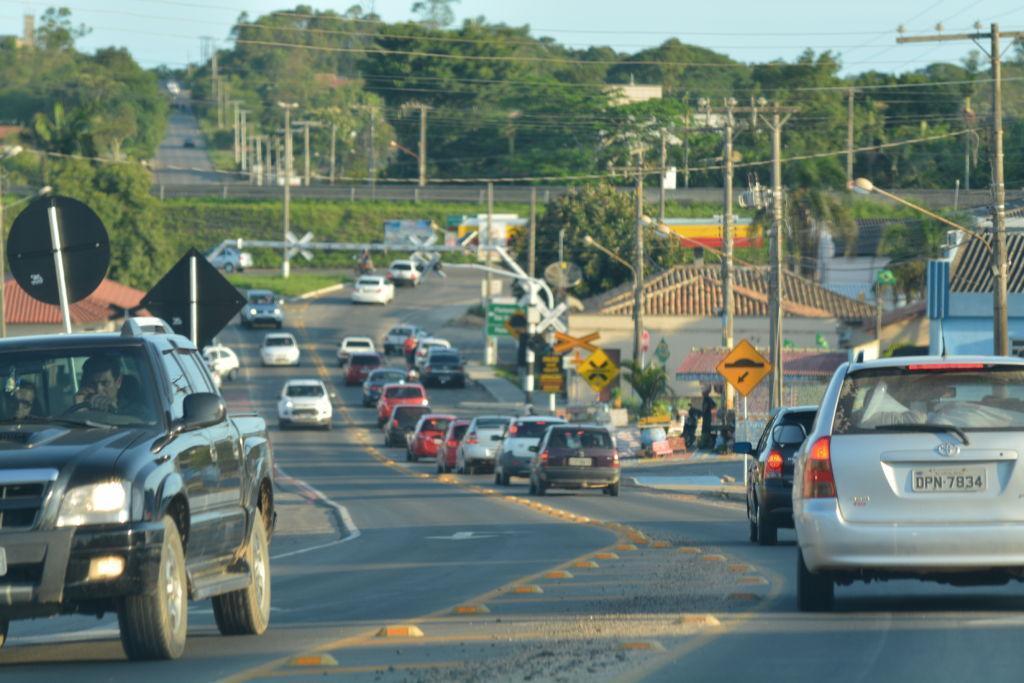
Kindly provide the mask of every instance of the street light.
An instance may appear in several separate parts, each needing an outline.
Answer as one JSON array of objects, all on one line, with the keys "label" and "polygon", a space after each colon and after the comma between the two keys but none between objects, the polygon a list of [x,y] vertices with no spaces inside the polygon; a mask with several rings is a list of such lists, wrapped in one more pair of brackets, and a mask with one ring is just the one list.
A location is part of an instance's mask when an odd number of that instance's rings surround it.
[{"label": "street light", "polygon": [[1001,346],[1006,346],[1008,333],[1008,322],[1006,302],[1007,296],[1007,266],[1005,262],[1000,263],[997,254],[991,245],[980,232],[959,224],[916,204],[876,186],[867,178],[861,177],[855,179],[847,185],[850,190],[860,194],[876,193],[914,210],[930,218],[959,231],[980,242],[990,254],[992,262],[994,281],[993,293],[994,297],[993,334],[994,353],[999,354]]},{"label": "street light", "polygon": [[642,283],[634,266],[614,252],[595,240],[588,234],[583,236],[583,242],[585,246],[596,249],[627,268],[633,276],[634,304],[633,321],[634,325],[633,344],[633,361],[636,368],[641,366],[641,340],[643,329],[642,307],[636,304],[642,298]]},{"label": "street light", "polygon": [[390,140],[388,144],[390,149],[400,151],[417,160],[419,160],[419,155],[414,152],[401,144],[394,140]]}]

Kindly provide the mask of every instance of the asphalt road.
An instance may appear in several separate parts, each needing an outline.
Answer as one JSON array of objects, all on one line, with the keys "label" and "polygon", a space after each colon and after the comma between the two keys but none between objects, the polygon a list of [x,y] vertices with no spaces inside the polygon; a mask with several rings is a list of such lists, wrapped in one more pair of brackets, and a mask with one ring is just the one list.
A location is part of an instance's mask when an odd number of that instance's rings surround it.
[{"label": "asphalt road", "polygon": [[[176,185],[219,184],[235,181],[234,176],[216,172],[207,152],[205,140],[199,128],[196,118],[184,100],[178,100],[182,108],[175,107],[170,111],[166,133],[157,151],[154,172],[156,185]],[[191,140],[195,147],[184,147],[185,140]]]},{"label": "asphalt road", "polygon": [[[965,589],[903,581],[838,588],[835,614],[807,615],[795,612],[793,533],[782,531],[779,546],[763,548],[748,544],[743,510],[736,505],[624,487],[621,496],[553,491],[543,498],[529,498],[522,480],[503,490],[488,475],[436,477],[432,463],[406,464],[402,450],[382,448],[371,410],[360,407],[358,387],[344,387],[333,354],[337,337],[351,332],[379,336],[397,320],[412,320],[440,334],[462,335],[463,349],[480,333],[444,324],[478,297],[478,284],[462,274],[401,292],[388,308],[353,307],[342,294],[289,308],[289,325],[304,343],[301,368],[259,368],[254,354],[263,332],[230,328],[221,337],[240,352],[246,367],[241,379],[224,387],[235,410],[254,409],[272,417],[277,393],[286,378],[315,375],[329,380],[338,391],[334,431],[276,431],[272,435],[282,476],[277,484],[282,516],[273,543],[273,620],[270,633],[260,638],[224,638],[216,634],[207,602],[193,606],[187,652],[179,663],[124,663],[111,617],[98,621],[72,617],[13,624],[11,644],[0,653],[0,678],[15,681],[47,681],[73,675],[79,681],[129,680],[178,681],[344,678],[359,681],[535,680],[677,680],[864,681],[1017,681],[1023,658],[1016,647],[1024,617],[1024,592],[1019,585]],[[487,400],[480,387],[432,391],[430,400],[439,408],[471,413]],[[380,628],[399,625],[416,625],[424,637],[375,637]],[[486,605],[488,612],[451,614],[456,607]]]}]

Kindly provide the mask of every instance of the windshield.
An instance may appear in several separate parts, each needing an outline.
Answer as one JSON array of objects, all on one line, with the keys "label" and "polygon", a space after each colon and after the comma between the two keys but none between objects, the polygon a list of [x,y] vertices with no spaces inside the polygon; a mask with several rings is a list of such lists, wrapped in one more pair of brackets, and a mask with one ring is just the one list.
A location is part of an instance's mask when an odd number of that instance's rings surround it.
[{"label": "windshield", "polygon": [[0,419],[6,422],[29,421],[63,418],[107,425],[157,424],[160,419],[159,401],[142,350],[138,348],[107,348],[101,352],[55,349],[0,353]]},{"label": "windshield", "polygon": [[460,361],[459,356],[455,354],[436,354],[436,353],[429,356],[428,361],[433,365],[459,365]]},{"label": "windshield", "polygon": [[265,346],[269,347],[276,346],[294,346],[294,340],[289,337],[269,337],[264,342]]},{"label": "windshield", "polygon": [[344,344],[346,348],[369,348],[372,346],[372,342],[365,340],[346,340]]},{"label": "windshield", "polygon": [[421,427],[421,431],[445,432],[450,422],[450,419],[440,418],[432,418],[424,421]]},{"label": "windshield", "polygon": [[573,430],[558,430],[553,433],[549,441],[549,447],[574,449],[591,448],[611,449],[613,446],[610,435],[604,429],[575,429]]},{"label": "windshield", "polygon": [[271,294],[264,293],[262,294],[251,294],[249,297],[249,303],[255,305],[271,305],[275,304],[274,296]]},{"label": "windshield", "polygon": [[400,382],[405,380],[407,374],[403,371],[397,370],[384,370],[371,373],[368,379],[373,383],[383,384]]},{"label": "windshield", "polygon": [[389,398],[415,398],[422,397],[422,391],[419,387],[411,386],[400,386],[396,387],[393,387],[386,390],[386,396]]},{"label": "windshield", "polygon": [[356,282],[357,286],[379,286],[382,282],[380,278],[361,278]]},{"label": "windshield", "polygon": [[358,354],[352,357],[351,361],[352,365],[359,366],[365,366],[380,365],[380,359],[375,355]]},{"label": "windshield", "polygon": [[507,426],[510,420],[501,418],[481,418],[476,421],[476,429],[495,429],[504,430]]},{"label": "windshield", "polygon": [[324,395],[324,387],[317,385],[290,385],[285,392],[288,397],[320,397]]},{"label": "windshield", "polygon": [[398,406],[391,417],[398,422],[398,426],[404,428],[413,428],[421,416],[431,410],[425,406]]},{"label": "windshield", "polygon": [[844,380],[837,407],[833,428],[833,434],[874,433],[881,431],[899,432],[902,425],[936,425],[953,426],[963,430],[998,431],[1024,429],[1024,367],[964,364],[962,369],[938,369],[942,363],[864,370],[851,374]]}]

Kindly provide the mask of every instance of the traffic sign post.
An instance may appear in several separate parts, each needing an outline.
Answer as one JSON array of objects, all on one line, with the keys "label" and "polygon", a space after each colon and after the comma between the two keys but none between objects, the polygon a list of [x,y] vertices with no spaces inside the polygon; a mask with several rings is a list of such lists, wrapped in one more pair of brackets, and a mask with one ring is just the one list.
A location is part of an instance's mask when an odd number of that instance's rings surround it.
[{"label": "traffic sign post", "polygon": [[579,373],[595,392],[600,392],[610,384],[619,374],[618,367],[603,350],[597,349],[576,368]]},{"label": "traffic sign post", "polygon": [[[771,363],[759,353],[754,346],[744,339],[739,342],[720,362],[716,368],[717,372],[725,378],[733,388],[743,396],[743,408],[744,422],[747,422],[747,397],[760,382],[771,373],[772,369]],[[744,475],[744,487],[747,483],[747,457],[745,454],[743,467]]]},{"label": "traffic sign post", "polygon": [[552,394],[559,394],[564,390],[565,380],[565,376],[562,367],[562,356],[553,354],[542,356],[542,369],[539,379],[541,388],[544,392]]}]

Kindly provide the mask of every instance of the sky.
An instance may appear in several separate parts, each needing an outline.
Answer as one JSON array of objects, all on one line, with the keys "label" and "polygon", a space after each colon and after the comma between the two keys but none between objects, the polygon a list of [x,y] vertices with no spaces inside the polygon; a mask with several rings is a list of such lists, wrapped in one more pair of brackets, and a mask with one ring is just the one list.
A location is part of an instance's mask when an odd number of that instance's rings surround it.
[{"label": "sky", "polygon": [[[671,37],[720,52],[745,63],[795,59],[805,48],[839,53],[846,74],[874,69],[893,73],[914,70],[935,61],[958,61],[976,47],[967,41],[896,46],[896,27],[904,26],[908,34],[933,33],[938,23],[946,33],[969,31],[976,20],[987,26],[998,21],[1002,30],[1024,30],[1024,2],[1020,0],[828,0],[732,0],[728,4],[697,0],[462,0],[454,5],[457,21],[478,16],[516,26],[530,25],[535,36],[549,36],[569,46],[607,45],[625,53],[655,46]],[[167,65],[177,67],[200,60],[200,36],[214,37],[220,47],[230,47],[229,29],[243,10],[253,16],[296,7],[300,0],[77,0],[47,2],[0,0],[0,34],[20,34],[23,13],[41,14],[49,5],[67,6],[76,21],[94,29],[78,45],[88,51],[107,46],[126,47],[145,68]],[[387,21],[410,19],[413,0],[305,0],[302,4],[343,11],[355,3],[373,9]]]}]

